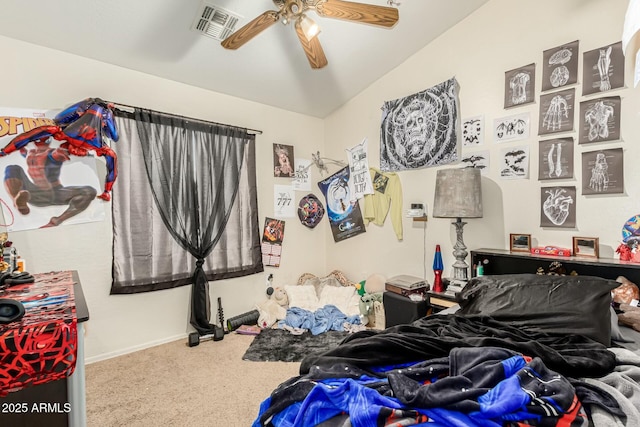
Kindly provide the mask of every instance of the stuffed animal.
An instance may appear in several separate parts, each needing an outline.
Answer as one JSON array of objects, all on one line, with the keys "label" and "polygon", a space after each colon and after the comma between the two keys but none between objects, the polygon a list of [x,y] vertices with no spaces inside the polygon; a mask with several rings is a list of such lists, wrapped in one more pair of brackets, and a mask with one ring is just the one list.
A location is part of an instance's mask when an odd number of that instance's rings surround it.
[{"label": "stuffed animal", "polygon": [[383,292],[377,292],[375,293],[366,293],[360,297],[359,305],[361,321],[363,325],[369,324],[369,317],[375,315],[374,310],[374,302],[377,301],[382,303],[383,299]]},{"label": "stuffed animal", "polygon": [[268,328],[272,326],[277,321],[286,318],[286,309],[280,305],[273,299],[267,299],[260,304],[256,305],[256,309],[259,311],[259,316],[257,324],[262,328]]},{"label": "stuffed animal", "polygon": [[288,307],[288,297],[285,290],[283,288],[277,287],[273,289],[273,293],[270,295],[270,299],[273,300],[281,306],[285,308]]}]

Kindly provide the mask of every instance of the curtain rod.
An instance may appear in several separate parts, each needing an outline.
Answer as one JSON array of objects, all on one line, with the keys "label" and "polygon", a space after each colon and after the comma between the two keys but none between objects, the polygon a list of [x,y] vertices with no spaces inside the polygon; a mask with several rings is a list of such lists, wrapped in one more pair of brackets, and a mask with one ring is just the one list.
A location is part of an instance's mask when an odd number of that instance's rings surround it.
[{"label": "curtain rod", "polygon": [[239,126],[230,125],[222,123],[214,122],[206,120],[188,117],[175,114],[157,111],[146,108],[141,107],[137,107],[125,104],[112,101],[106,101],[113,103],[116,108],[119,106],[131,109],[142,109],[150,111],[155,114],[159,114],[163,115],[182,119],[192,121],[198,122],[206,124],[211,124],[224,126],[241,129],[245,129],[249,132],[256,134],[260,134],[264,133],[260,130],[251,129]]}]

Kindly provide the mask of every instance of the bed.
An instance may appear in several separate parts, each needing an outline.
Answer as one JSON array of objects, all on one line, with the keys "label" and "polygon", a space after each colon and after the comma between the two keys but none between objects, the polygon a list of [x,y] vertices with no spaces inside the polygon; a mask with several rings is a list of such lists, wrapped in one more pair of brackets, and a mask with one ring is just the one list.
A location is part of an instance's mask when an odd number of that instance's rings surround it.
[{"label": "bed", "polygon": [[380,331],[366,330],[349,335],[335,349],[305,357],[300,365],[300,375],[284,381],[261,404],[254,426],[416,426],[640,426],[640,333],[617,322],[618,313],[612,309],[612,293],[620,284],[612,280],[589,276],[554,276],[530,274],[509,274],[473,278],[458,296],[459,310],[425,317],[409,325],[398,325]]}]

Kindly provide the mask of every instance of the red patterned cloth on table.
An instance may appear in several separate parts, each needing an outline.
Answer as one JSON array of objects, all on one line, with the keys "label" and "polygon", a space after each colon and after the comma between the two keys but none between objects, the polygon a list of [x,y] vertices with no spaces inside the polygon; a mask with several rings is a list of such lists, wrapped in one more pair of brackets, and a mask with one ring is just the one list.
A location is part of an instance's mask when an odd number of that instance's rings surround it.
[{"label": "red patterned cloth on table", "polygon": [[71,271],[34,274],[34,283],[12,286],[0,291],[0,298],[9,298],[20,301],[25,307],[25,314],[22,319],[8,324],[0,325],[0,397],[5,396],[10,392],[17,391],[27,386],[37,385],[67,377],[74,372],[77,353],[77,320],[73,288],[74,282]]}]

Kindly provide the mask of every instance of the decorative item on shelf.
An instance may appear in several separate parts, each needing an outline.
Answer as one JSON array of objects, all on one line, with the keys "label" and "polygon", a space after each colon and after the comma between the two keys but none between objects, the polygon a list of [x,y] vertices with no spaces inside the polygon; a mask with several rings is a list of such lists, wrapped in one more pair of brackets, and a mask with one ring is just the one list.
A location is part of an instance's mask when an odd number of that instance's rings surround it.
[{"label": "decorative item on shelf", "polygon": [[571,250],[566,248],[562,248],[555,246],[545,246],[543,247],[539,247],[531,248],[531,254],[538,255],[542,255],[561,256],[570,257],[572,254]]},{"label": "decorative item on shelf", "polygon": [[620,261],[630,261],[636,263],[640,263],[640,214],[632,217],[624,223],[622,230],[622,242],[616,250],[620,257]]},{"label": "decorative item on shelf", "polygon": [[599,258],[599,238],[587,237],[573,237],[573,252],[574,256],[583,257],[595,258]]},{"label": "decorative item on shelf", "polygon": [[465,260],[468,254],[463,239],[463,228],[466,223],[461,218],[481,218],[483,214],[481,182],[481,174],[479,169],[473,168],[464,169],[453,169],[441,170],[437,171],[435,194],[432,214],[434,218],[455,218],[456,222],[451,223],[455,226],[457,239],[453,253],[456,260],[453,265],[454,273],[453,280],[468,281],[468,265]]},{"label": "decorative item on shelf", "polygon": [[440,245],[436,245],[436,249],[434,257],[433,265],[434,275],[435,275],[434,279],[434,283],[431,291],[438,292],[444,292],[444,287],[442,282],[443,262],[441,252]]},{"label": "decorative item on shelf", "polygon": [[510,251],[515,252],[529,252],[531,249],[531,234],[510,234]]}]

